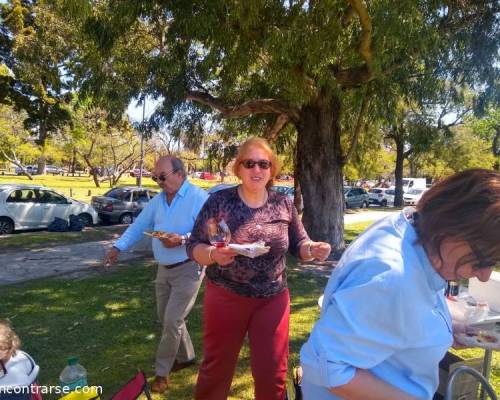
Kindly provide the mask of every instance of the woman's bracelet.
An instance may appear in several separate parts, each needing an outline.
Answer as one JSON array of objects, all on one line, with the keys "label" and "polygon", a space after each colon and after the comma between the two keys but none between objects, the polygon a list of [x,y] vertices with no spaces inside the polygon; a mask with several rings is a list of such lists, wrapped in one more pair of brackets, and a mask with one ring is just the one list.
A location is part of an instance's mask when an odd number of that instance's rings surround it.
[{"label": "woman's bracelet", "polygon": [[209,252],[208,256],[211,263],[215,263],[217,262],[213,259],[212,254],[212,253],[215,248],[216,247],[210,246],[209,248]]},{"label": "woman's bracelet", "polygon": [[307,255],[308,258],[313,258],[312,253],[312,246],[313,242],[311,240],[308,244]]}]

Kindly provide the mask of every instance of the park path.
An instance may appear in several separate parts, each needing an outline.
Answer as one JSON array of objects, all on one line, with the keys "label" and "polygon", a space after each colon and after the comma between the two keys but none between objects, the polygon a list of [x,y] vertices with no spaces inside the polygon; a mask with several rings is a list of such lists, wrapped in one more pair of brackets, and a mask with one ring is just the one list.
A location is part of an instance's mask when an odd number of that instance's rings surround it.
[{"label": "park path", "polygon": [[[102,240],[104,241],[89,242],[67,245],[51,246],[51,247],[14,252],[7,252],[0,254],[0,286],[48,277],[79,273],[76,276],[88,273],[95,273],[103,270],[102,263],[105,253],[112,245],[113,240]],[[120,254],[119,262],[121,262],[147,257],[151,254],[140,249],[135,251],[127,251]]]},{"label": "park path", "polygon": [[[12,284],[49,277],[62,276],[70,278],[103,272],[102,261],[106,250],[112,246],[113,240],[94,241],[75,244],[54,246],[44,248],[0,253],[0,286]],[[365,210],[346,214],[344,218],[346,224],[367,221],[374,221],[394,213],[396,211],[376,211]],[[119,259],[119,263],[144,258],[151,259],[151,252],[146,250],[151,247],[146,240],[136,246],[130,251],[122,252]],[[299,264],[297,269],[311,272],[327,277],[336,263],[327,263],[325,264]]]}]

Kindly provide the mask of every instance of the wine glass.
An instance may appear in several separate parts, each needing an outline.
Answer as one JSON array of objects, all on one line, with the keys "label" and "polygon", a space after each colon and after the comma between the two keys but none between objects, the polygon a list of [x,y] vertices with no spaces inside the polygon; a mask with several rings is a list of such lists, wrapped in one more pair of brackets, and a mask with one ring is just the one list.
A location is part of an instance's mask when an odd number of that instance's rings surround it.
[{"label": "wine glass", "polygon": [[215,247],[224,247],[228,245],[230,241],[231,237],[231,233],[229,228],[227,224],[224,219],[218,219],[212,218],[207,222],[208,228],[208,237],[211,244]]}]

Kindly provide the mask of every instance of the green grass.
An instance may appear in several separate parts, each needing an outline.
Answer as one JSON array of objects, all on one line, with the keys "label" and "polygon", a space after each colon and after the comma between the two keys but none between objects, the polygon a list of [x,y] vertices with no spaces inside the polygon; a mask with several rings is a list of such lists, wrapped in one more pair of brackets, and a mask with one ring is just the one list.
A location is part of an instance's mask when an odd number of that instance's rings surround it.
[{"label": "green grass", "polygon": [[[138,262],[117,272],[80,280],[66,281],[50,279],[2,288],[2,301],[0,305],[0,316],[10,318],[24,343],[23,348],[35,358],[41,367],[40,382],[45,385],[55,385],[68,356],[76,355],[88,371],[89,384],[104,386],[104,398],[108,397],[132,376],[137,368],[143,369],[150,378],[155,374],[152,366],[160,329],[156,320],[153,282],[155,267],[144,262]],[[317,300],[327,280],[308,274],[290,273],[289,280],[292,301],[290,329],[290,367],[299,364],[299,351],[318,316]],[[241,352],[231,391],[231,399],[247,400],[253,398],[253,385],[250,372],[248,347],[245,345]],[[159,396],[155,398],[191,399],[198,369],[190,368],[172,375],[170,388],[165,397]],[[199,359],[201,355],[202,325],[201,327],[203,288],[189,318],[189,328]],[[500,390],[500,357],[495,353],[491,380],[496,390]],[[474,358],[482,355],[482,350],[458,350],[459,355]]]},{"label": "green grass", "polygon": [[[89,384],[102,385],[104,389],[104,398],[108,397],[132,376],[137,368],[143,369],[150,378],[154,375],[152,366],[160,329],[156,319],[153,281],[155,268],[145,263],[137,263],[128,268],[101,276],[74,281],[64,281],[49,279],[3,288],[0,316],[10,318],[24,344],[23,348],[36,359],[41,368],[40,383],[44,385],[55,385],[68,356],[76,355],[88,371]],[[290,343],[291,353],[290,364],[298,364],[298,352],[318,315],[317,300],[325,281],[311,276],[302,276],[292,273],[289,279],[293,301],[292,310]],[[253,399],[253,388],[249,365],[249,353],[246,345],[242,350],[234,380],[231,399]],[[197,372],[194,367],[172,375],[171,386],[166,396],[172,399],[191,399]],[[197,353],[201,357],[201,303],[203,295],[201,291],[196,304],[189,318],[189,328]]]},{"label": "green grass", "polygon": [[[153,281],[155,272],[154,266],[146,262],[135,262],[115,272],[108,272],[98,276],[76,280],[45,279],[1,288],[0,317],[10,319],[24,344],[23,348],[33,356],[41,367],[40,383],[44,385],[55,385],[69,355],[76,355],[88,371],[89,384],[104,386],[103,398],[107,398],[130,378],[139,367],[150,377],[154,376],[153,363],[155,351],[159,338],[160,328],[156,318]],[[291,272],[288,276],[292,302],[290,329],[290,367],[299,364],[299,352],[319,314],[317,300],[326,284],[326,279],[309,274]],[[253,383],[250,371],[248,347],[245,345],[241,352],[229,399],[253,399]],[[158,399],[166,398],[179,400],[191,399],[197,375],[197,368],[190,368],[172,375],[170,388],[164,396],[154,396]],[[201,326],[203,288],[189,318],[189,328],[199,360],[201,357],[202,324]],[[496,391],[500,393],[500,354],[496,352],[493,359],[491,381]],[[371,222],[347,225],[346,233],[350,241]],[[476,349],[468,349],[455,352],[465,358],[481,357],[484,351]],[[30,235],[30,242],[34,240]]]},{"label": "green grass", "polygon": [[16,233],[12,235],[4,236],[0,236],[0,251],[18,251],[48,247],[56,245],[70,244],[86,242],[116,239],[124,230],[125,226],[117,225],[119,226],[99,227],[86,228],[80,232],[51,232],[45,231],[21,233]]},{"label": "green grass", "polygon": [[344,229],[344,238],[347,243],[351,242],[363,231],[375,221],[364,221],[362,222],[354,223],[346,225]]}]

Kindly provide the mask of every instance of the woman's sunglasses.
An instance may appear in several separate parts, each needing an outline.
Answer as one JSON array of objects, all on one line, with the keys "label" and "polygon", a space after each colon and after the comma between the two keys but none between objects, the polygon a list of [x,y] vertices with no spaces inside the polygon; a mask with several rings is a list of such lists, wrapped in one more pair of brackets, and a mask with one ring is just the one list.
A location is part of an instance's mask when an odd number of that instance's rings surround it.
[{"label": "woman's sunglasses", "polygon": [[173,173],[178,172],[175,170],[173,170],[166,174],[163,174],[163,173],[158,176],[153,175],[151,178],[153,181],[157,182],[159,181],[164,182],[168,176],[172,175]]},{"label": "woman's sunglasses", "polygon": [[258,165],[260,169],[262,169],[266,170],[270,168],[272,164],[270,161],[266,160],[259,160],[257,161],[249,159],[248,159],[240,161],[242,166],[247,169],[251,169]]}]

